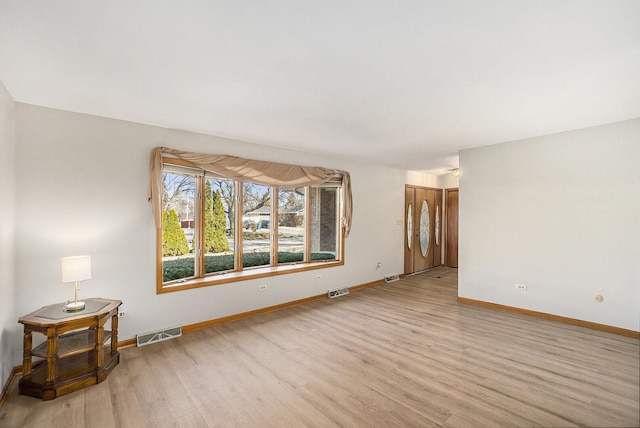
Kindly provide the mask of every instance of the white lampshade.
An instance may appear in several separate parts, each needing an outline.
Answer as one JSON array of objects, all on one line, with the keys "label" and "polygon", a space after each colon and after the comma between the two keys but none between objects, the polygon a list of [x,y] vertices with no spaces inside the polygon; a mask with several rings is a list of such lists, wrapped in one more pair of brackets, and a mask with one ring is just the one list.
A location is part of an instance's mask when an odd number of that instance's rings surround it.
[{"label": "white lampshade", "polygon": [[73,257],[66,257],[62,258],[62,282],[71,282],[87,280],[91,278],[91,256],[77,256]]}]

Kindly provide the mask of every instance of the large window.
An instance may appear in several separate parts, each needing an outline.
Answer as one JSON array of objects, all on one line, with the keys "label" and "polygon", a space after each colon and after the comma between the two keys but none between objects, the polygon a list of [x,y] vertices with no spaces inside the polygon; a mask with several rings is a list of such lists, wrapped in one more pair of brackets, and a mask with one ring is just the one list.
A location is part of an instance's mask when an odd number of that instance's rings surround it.
[{"label": "large window", "polygon": [[339,176],[320,185],[289,188],[276,187],[217,176],[167,158],[163,163],[162,180],[162,223],[159,253],[159,291],[169,291],[318,268],[342,264],[342,246],[344,235],[340,220],[342,181]]},{"label": "large window", "polygon": [[163,275],[180,280],[192,276],[195,271],[196,258],[194,257],[196,240],[195,232],[196,216],[196,200],[195,195],[196,181],[194,176],[174,173],[168,171],[163,176],[162,248],[163,266],[168,265],[168,271]]},{"label": "large window", "polygon": [[279,189],[278,192],[278,263],[294,263],[304,261],[305,247],[305,206],[306,188],[296,188],[292,189]]}]

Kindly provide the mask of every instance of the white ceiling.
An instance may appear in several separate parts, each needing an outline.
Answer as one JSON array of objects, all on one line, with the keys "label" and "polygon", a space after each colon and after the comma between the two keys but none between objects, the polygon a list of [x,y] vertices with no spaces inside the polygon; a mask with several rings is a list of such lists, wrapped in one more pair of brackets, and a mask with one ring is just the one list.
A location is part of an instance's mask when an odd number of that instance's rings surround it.
[{"label": "white ceiling", "polygon": [[0,78],[16,101],[55,108],[204,133],[408,169],[436,172],[457,166],[457,154],[460,149],[532,137],[640,117],[640,0],[589,0],[440,0],[319,0],[58,1],[0,0]]}]

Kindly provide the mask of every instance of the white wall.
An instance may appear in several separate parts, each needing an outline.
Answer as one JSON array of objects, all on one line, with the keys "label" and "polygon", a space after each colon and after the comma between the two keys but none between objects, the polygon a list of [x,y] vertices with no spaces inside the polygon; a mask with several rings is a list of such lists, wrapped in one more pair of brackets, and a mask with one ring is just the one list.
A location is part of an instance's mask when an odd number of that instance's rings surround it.
[{"label": "white wall", "polygon": [[[126,316],[120,321],[120,339],[132,338],[138,333],[178,324],[187,325],[325,293],[329,289],[366,283],[403,270],[403,225],[396,225],[396,219],[403,219],[405,172],[397,170],[262,146],[243,142],[43,108],[17,103],[18,224],[17,231],[17,310],[20,315],[43,305],[67,300],[73,296],[73,285],[60,283],[60,257],[87,254],[92,256],[92,279],[81,284],[80,297],[103,297],[121,299]],[[147,201],[150,151],[158,145],[191,151],[228,154],[257,159],[343,169],[351,173],[353,185],[354,215],[351,235],[346,240],[346,260],[344,266],[157,295],[155,291],[155,234],[151,209]],[[268,284],[268,291],[258,291],[259,284]],[[15,354],[14,364],[19,364],[19,355]],[[376,269],[377,261],[382,263],[382,269]]]},{"label": "white wall", "polygon": [[[640,327],[640,161],[640,119],[509,143],[462,151],[460,155],[460,193],[459,296],[516,307],[638,331]],[[515,291],[515,283],[527,284],[528,291]],[[596,303],[593,298],[596,293],[604,296],[603,303]]]},{"label": "white wall", "polygon": [[438,176],[438,187],[440,188],[447,189],[458,188],[459,186],[459,177],[454,177],[449,173],[442,175]]},{"label": "white wall", "polygon": [[21,345],[12,339],[19,334],[19,325],[16,321],[14,309],[16,300],[15,289],[16,278],[15,273],[15,249],[16,199],[15,184],[16,180],[15,159],[16,142],[15,133],[15,103],[6,89],[2,81],[0,81],[0,221],[0,366],[0,390],[7,381],[12,368],[17,365],[12,356],[21,349]]},{"label": "white wall", "polygon": [[417,171],[406,171],[406,183],[417,186],[437,188],[439,187],[439,177],[435,175],[428,174],[424,174]]},{"label": "white wall", "polygon": [[457,188],[459,184],[458,177],[454,177],[449,173],[437,175],[427,174],[416,171],[406,171],[406,183],[408,184],[425,187],[438,188],[442,189],[451,188]]},{"label": "white wall", "polygon": [[437,175],[428,174],[418,171],[406,171],[406,182],[415,186],[430,187],[438,189],[450,189],[458,187],[458,177],[454,177],[449,173]]}]

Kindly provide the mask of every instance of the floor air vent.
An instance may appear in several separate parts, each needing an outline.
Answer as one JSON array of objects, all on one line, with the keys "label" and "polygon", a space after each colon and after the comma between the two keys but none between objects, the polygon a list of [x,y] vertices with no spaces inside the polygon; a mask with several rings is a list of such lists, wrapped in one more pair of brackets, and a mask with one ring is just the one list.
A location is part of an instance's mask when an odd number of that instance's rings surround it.
[{"label": "floor air vent", "polygon": [[339,297],[345,295],[349,294],[349,289],[347,288],[341,288],[343,289],[332,290],[328,291],[328,297],[331,298]]},{"label": "floor air vent", "polygon": [[182,334],[181,326],[176,326],[152,332],[136,335],[138,347],[178,337],[180,337]]},{"label": "floor air vent", "polygon": [[396,275],[391,275],[384,278],[385,283],[387,283],[394,282],[399,280],[399,275],[395,274]]}]

